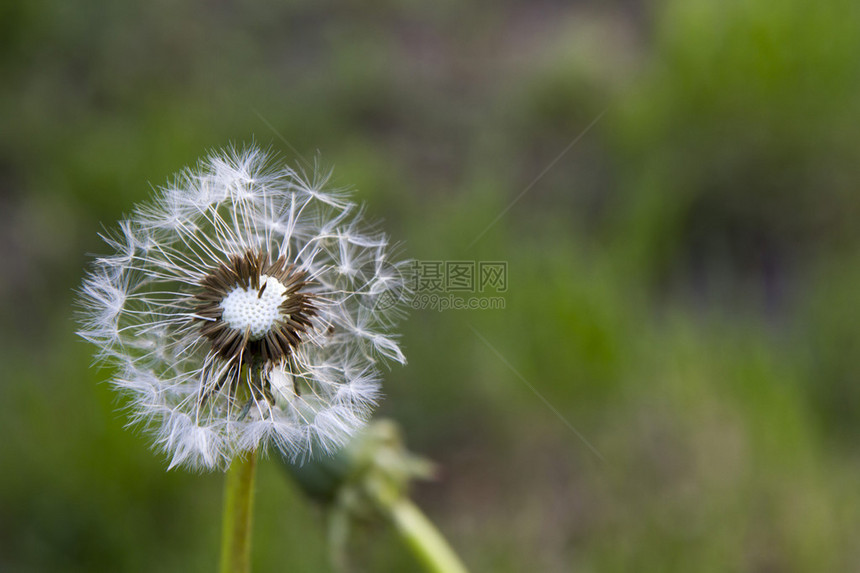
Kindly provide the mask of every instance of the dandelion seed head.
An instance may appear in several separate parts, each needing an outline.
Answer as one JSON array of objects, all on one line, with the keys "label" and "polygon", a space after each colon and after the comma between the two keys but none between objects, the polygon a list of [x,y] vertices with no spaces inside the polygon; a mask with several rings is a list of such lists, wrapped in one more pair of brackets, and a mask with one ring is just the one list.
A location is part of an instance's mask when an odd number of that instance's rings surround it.
[{"label": "dandelion seed head", "polygon": [[237,455],[271,445],[297,459],[336,449],[364,424],[380,396],[378,368],[387,361],[406,362],[393,330],[399,317],[404,283],[401,273],[409,262],[394,258],[386,236],[364,225],[363,211],[344,189],[327,189],[329,173],[314,172],[309,178],[292,168],[275,165],[271,157],[256,148],[218,152],[191,169],[182,172],[103,237],[112,252],[96,258],[79,292],[81,336],[99,347],[97,357],[116,366],[115,387],[129,395],[130,421],[152,430],[155,444],[168,454],[171,465],[200,469],[223,468]]}]

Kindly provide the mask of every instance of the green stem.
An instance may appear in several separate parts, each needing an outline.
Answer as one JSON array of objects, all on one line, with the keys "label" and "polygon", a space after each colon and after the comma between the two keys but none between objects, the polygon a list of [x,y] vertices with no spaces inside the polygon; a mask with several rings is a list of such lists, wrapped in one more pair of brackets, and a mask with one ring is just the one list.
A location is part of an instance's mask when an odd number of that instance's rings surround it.
[{"label": "green stem", "polygon": [[222,531],[222,541],[220,573],[250,573],[250,550],[254,487],[254,479],[256,464],[256,452],[252,452],[245,458],[236,458],[232,463],[226,475]]},{"label": "green stem", "polygon": [[424,566],[429,573],[467,573],[466,568],[441,534],[427,517],[409,499],[402,497],[386,506],[395,527],[413,553]]}]

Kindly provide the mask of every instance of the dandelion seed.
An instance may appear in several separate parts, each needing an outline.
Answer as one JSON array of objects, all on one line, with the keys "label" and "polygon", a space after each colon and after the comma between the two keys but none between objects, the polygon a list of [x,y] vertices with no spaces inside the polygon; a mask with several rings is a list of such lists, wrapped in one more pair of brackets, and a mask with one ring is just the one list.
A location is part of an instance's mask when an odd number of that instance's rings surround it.
[{"label": "dandelion seed", "polygon": [[[406,362],[392,330],[401,316],[401,305],[390,303],[391,297],[402,299],[404,261],[393,260],[386,235],[365,231],[360,209],[344,190],[327,190],[326,179],[315,173],[310,179],[289,168],[272,168],[271,158],[256,148],[216,153],[160,190],[153,201],[139,206],[105,241],[115,253],[97,258],[80,291],[81,336],[99,346],[98,357],[118,368],[113,384],[131,396],[132,421],[151,427],[157,444],[171,457],[171,467],[223,468],[236,456],[273,444],[293,459],[336,449],[366,421],[379,396],[379,364],[387,359]],[[388,292],[385,305],[374,304]]]}]

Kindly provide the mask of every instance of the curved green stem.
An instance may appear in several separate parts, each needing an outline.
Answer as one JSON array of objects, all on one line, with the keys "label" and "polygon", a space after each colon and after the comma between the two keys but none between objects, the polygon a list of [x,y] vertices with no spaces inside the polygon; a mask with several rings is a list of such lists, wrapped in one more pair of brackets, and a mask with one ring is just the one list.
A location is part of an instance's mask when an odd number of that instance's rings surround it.
[{"label": "curved green stem", "polygon": [[236,458],[232,463],[226,475],[223,517],[220,573],[250,573],[251,524],[252,520],[254,489],[254,479],[256,464],[256,452],[252,452],[245,458]]},{"label": "curved green stem", "polygon": [[402,497],[386,506],[395,527],[413,553],[424,566],[429,573],[467,573],[465,566],[432,522],[409,499]]}]

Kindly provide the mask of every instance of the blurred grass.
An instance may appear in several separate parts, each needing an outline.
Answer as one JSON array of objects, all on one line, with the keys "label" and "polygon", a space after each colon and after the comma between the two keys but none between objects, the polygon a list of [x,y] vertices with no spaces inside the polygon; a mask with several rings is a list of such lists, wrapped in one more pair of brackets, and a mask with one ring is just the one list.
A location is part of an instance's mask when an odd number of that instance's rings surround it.
[{"label": "blurred grass", "polygon": [[[359,7],[246,2],[238,4],[93,2],[85,6],[42,0],[4,4],[0,17],[0,107],[4,115],[0,143],[0,320],[0,433],[0,569],[14,571],[205,571],[216,566],[222,476],[164,472],[165,461],[148,450],[146,439],[128,431],[104,373],[89,368],[90,348],[74,339],[71,302],[89,253],[101,250],[96,233],[205,150],[253,138],[298,161],[279,134],[306,156],[334,164],[336,183],[353,184],[412,258],[508,260],[510,284],[504,311],[415,311],[403,332],[410,365],[389,372],[383,413],[403,423],[412,448],[441,462],[441,480],[418,487],[415,495],[475,571],[846,571],[860,568],[854,533],[860,523],[857,435],[860,408],[858,196],[858,8],[848,1],[671,2],[601,6],[508,2],[496,6],[381,2]],[[262,464],[253,561],[258,570],[327,570],[324,516],[270,463]],[[411,570],[415,565],[384,528],[375,525],[354,541],[356,571]],[[472,247],[468,245],[604,109],[606,116]],[[602,454],[601,462],[477,336],[473,327]]]}]

